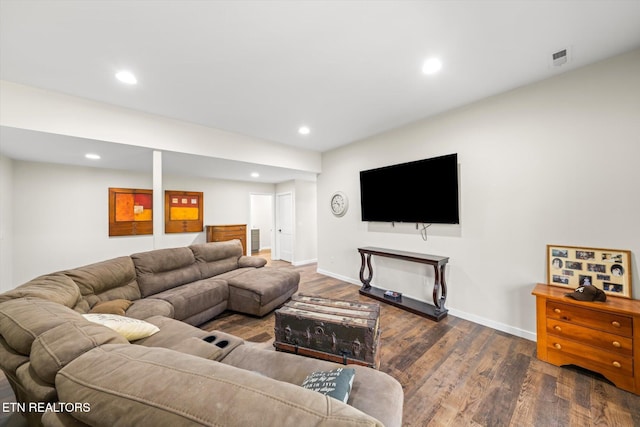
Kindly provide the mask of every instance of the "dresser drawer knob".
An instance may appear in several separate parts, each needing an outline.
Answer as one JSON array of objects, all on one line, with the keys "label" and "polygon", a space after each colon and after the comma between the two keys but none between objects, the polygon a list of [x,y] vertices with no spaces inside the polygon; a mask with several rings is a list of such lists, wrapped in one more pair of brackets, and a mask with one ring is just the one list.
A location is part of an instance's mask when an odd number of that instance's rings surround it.
[{"label": "dresser drawer knob", "polygon": [[621,325],[620,323],[616,321],[612,321],[611,324],[615,327],[619,328]]},{"label": "dresser drawer knob", "polygon": [[561,344],[557,343],[555,343],[554,345],[554,349],[555,348],[559,350],[563,348],[562,347]]},{"label": "dresser drawer knob", "polygon": [[556,325],[555,327],[554,325],[554,330],[558,331],[559,332],[563,331],[562,330],[562,328],[560,326]]},{"label": "dresser drawer knob", "polygon": [[554,311],[555,313],[559,314],[563,311],[561,309],[557,308],[555,308]]},{"label": "dresser drawer knob", "polygon": [[620,367],[622,366],[620,362],[616,361],[612,361],[614,362],[612,363],[614,367],[618,368],[622,368]]},{"label": "dresser drawer knob", "polygon": [[617,341],[613,341],[612,344],[614,347],[619,348],[621,347],[621,343]]}]

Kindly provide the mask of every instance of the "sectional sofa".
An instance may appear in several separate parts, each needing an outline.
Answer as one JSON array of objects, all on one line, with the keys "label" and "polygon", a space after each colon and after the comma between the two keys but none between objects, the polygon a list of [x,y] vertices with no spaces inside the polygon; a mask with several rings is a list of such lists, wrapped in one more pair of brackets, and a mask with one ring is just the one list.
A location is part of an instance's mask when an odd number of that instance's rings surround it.
[{"label": "sectional sofa", "polygon": [[356,371],[347,403],[301,387],[305,378],[313,372],[334,370],[345,366],[276,351],[219,331],[208,332],[195,327],[228,309],[260,317],[286,301],[298,289],[299,275],[294,271],[265,267],[265,259],[243,256],[240,241],[230,241],[151,251],[41,276],[0,296],[0,365],[17,396],[16,409],[24,414],[31,425],[62,426],[104,425],[141,426],[209,425],[214,426],[401,426],[403,394],[400,384],[387,374],[365,367],[348,366]]}]

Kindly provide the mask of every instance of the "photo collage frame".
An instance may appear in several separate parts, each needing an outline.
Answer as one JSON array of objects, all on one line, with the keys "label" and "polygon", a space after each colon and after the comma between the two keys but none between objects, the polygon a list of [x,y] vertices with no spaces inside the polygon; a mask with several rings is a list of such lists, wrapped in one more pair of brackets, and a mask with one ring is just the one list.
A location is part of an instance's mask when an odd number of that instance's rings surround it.
[{"label": "photo collage frame", "polygon": [[593,248],[553,245],[547,245],[547,283],[551,285],[565,287],[574,289],[583,286],[593,285],[601,289],[608,295],[627,298],[632,298],[631,264],[631,253],[627,250]]}]

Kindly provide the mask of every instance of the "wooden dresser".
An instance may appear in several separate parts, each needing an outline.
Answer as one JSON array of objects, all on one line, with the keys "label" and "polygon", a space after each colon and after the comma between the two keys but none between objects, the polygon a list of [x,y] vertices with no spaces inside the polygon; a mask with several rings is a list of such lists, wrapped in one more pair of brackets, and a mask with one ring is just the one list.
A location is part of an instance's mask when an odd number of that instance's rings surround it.
[{"label": "wooden dresser", "polygon": [[538,284],[531,293],[536,296],[537,330],[537,358],[557,366],[571,364],[579,366],[601,374],[620,388],[640,395],[640,300],[634,300],[608,296],[606,302],[583,302],[564,296],[572,289]]},{"label": "wooden dresser", "polygon": [[242,243],[243,252],[246,256],[247,247],[246,236],[246,224],[235,224],[231,225],[207,225],[205,228],[207,242],[213,242],[226,241],[235,239],[239,239]]}]

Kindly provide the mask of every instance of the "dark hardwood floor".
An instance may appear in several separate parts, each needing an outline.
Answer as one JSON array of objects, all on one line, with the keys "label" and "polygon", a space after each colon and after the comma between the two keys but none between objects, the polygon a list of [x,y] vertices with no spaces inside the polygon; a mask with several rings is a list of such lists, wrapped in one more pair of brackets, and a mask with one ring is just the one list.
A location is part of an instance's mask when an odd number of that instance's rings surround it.
[{"label": "dark hardwood floor", "polygon": [[[640,426],[640,397],[616,388],[597,374],[574,367],[559,368],[535,359],[536,343],[451,316],[437,323],[385,304],[381,303],[381,370],[395,377],[402,385],[405,393],[404,425],[408,427],[443,426],[518,426],[550,427],[555,426],[608,426],[625,427]],[[317,273],[315,264],[298,267],[279,261],[269,261],[275,268],[294,268],[301,273],[300,293],[357,301],[373,302],[358,294],[358,287]],[[233,313],[226,313],[201,327],[208,330],[218,329],[254,342],[270,342],[273,338],[274,314],[259,318]],[[0,402],[11,402],[15,398],[3,377],[0,381]],[[0,413],[0,425],[9,415]]]},{"label": "dark hardwood floor", "polygon": [[[564,427],[609,426],[624,427],[640,426],[640,397],[616,388],[597,374],[574,367],[558,368],[535,358],[536,343],[461,319],[450,316],[437,323],[381,302],[381,370],[395,377],[402,385],[405,393],[404,425],[408,427],[443,426],[483,426],[490,427],[509,426]],[[237,335],[249,341],[263,342],[273,340],[274,313],[259,319],[235,313],[227,313],[202,326],[209,330],[217,329]],[[358,293],[359,287],[317,273],[315,264],[296,268],[301,274],[300,293],[357,301],[374,302]],[[282,268],[295,268],[286,263],[273,261],[272,266]],[[533,296],[530,304],[536,304]]]}]

